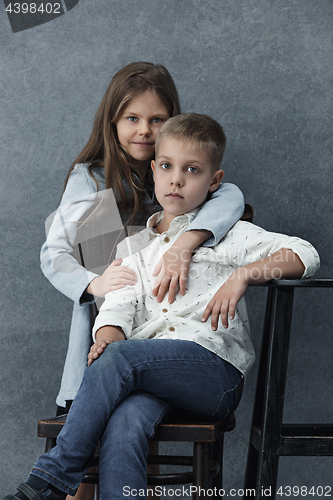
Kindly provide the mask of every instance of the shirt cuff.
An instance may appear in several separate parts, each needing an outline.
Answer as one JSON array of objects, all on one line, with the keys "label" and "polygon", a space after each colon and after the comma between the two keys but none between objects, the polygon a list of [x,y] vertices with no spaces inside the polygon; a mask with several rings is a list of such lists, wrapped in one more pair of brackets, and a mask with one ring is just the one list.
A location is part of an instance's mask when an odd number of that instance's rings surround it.
[{"label": "shirt cuff", "polygon": [[86,271],[88,282],[85,287],[78,301],[80,306],[86,304],[91,304],[95,302],[95,296],[91,294],[86,291],[86,289],[92,281],[94,278],[99,277],[99,275],[89,271]]},{"label": "shirt cuff", "polygon": [[204,228],[199,226],[197,227],[192,227],[192,223],[190,228],[186,228],[185,232],[193,230],[203,230],[212,232],[212,236],[211,236],[201,244],[199,245],[201,246],[208,247],[212,247],[218,244],[220,240],[218,239],[218,235],[215,235],[213,231],[210,229]]},{"label": "shirt cuff", "polygon": [[96,334],[98,330],[104,326],[113,326],[121,328],[126,338],[127,339],[131,337],[132,323],[129,324],[126,320],[123,315],[121,316],[116,313],[111,312],[107,311],[100,311],[95,320],[95,322],[92,330],[92,334],[93,342],[96,342]]},{"label": "shirt cuff", "polygon": [[306,278],[313,276],[320,266],[320,259],[318,254],[316,250],[309,243],[309,245],[313,250],[313,258],[309,260],[309,254],[304,248],[304,252],[302,248],[290,248],[300,259],[302,262],[305,268],[304,272],[301,278],[303,279]]}]

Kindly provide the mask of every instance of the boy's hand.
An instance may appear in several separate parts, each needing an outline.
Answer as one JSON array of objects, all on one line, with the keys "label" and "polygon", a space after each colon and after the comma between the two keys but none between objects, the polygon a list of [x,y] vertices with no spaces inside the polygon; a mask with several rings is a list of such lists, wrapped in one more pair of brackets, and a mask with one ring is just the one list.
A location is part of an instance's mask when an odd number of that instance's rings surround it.
[{"label": "boy's hand", "polygon": [[114,340],[99,340],[92,345],[88,354],[88,366],[90,366],[93,362],[95,360],[103,353],[105,349],[110,343],[114,342]]},{"label": "boy's hand", "polygon": [[228,312],[230,320],[234,319],[237,304],[241,298],[245,293],[249,283],[246,272],[242,272],[241,268],[235,271],[219,289],[208,304],[202,316],[202,322],[206,322],[211,314],[211,326],[212,330],[217,331],[219,315],[221,315],[221,320],[224,328],[228,328]]},{"label": "boy's hand", "polygon": [[104,351],[109,344],[119,341],[126,340],[126,338],[121,328],[107,325],[99,329],[96,333],[96,342],[92,345],[88,354],[88,366],[90,366]]},{"label": "boy's hand", "polygon": [[234,317],[237,303],[244,294],[249,284],[266,282],[272,279],[289,278],[297,278],[302,276],[305,270],[305,267],[299,256],[289,249],[283,248],[265,258],[239,268],[232,274],[216,293],[207,306],[202,317],[203,322],[207,321],[210,314],[212,315],[211,324],[213,330],[217,329],[218,318],[221,313],[221,322],[226,329],[228,326],[228,311],[231,321]]},{"label": "boy's hand", "polygon": [[120,258],[113,261],[109,267],[105,270],[102,276],[94,278],[88,286],[87,288],[87,292],[95,296],[99,297],[104,298],[107,293],[113,291],[117,290],[126,286],[127,285],[134,285],[137,281],[136,273],[132,270],[126,266],[121,266],[122,260]]}]

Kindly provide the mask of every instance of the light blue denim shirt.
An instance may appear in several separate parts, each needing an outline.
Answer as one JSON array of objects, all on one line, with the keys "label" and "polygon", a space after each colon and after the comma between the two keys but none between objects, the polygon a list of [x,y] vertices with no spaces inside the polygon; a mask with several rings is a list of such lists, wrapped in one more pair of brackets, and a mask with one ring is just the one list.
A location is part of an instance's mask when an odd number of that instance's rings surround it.
[{"label": "light blue denim shirt", "polygon": [[[93,297],[85,292],[86,288],[93,279],[101,274],[106,267],[108,263],[104,261],[104,267],[87,270],[82,267],[77,259],[77,252],[75,248],[78,232],[81,227],[89,228],[89,236],[91,240],[98,235],[98,223],[94,224],[94,208],[96,204],[96,184],[88,173],[87,164],[80,164],[75,167],[70,176],[59,207],[55,213],[47,219],[46,226],[47,239],[41,250],[41,267],[42,271],[51,284],[74,302],[67,354],[62,379],[60,391],[56,401],[59,406],[65,406],[65,401],[74,399],[81,383],[84,369],[87,363],[87,357],[91,344],[91,329],[90,304],[94,302]],[[204,247],[216,245],[242,215],[244,208],[244,200],[241,191],[233,184],[221,183],[219,188],[200,210],[192,223],[188,226],[187,230],[209,230],[213,235],[204,243]],[[94,172],[101,193],[105,188],[104,169],[99,169]],[[108,222],[110,218],[110,213],[114,215],[112,222],[119,232],[121,225],[116,205],[115,209],[108,212]],[[80,223],[87,217],[89,212],[90,222],[88,226]],[[154,200],[147,193],[146,204],[153,204]],[[83,239],[87,239],[87,234]]]}]

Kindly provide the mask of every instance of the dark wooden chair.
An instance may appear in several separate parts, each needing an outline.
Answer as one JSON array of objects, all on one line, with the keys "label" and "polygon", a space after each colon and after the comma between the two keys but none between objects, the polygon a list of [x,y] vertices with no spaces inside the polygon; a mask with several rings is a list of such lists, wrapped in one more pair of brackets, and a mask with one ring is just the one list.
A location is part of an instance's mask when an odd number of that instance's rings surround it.
[{"label": "dark wooden chair", "polygon": [[[187,418],[186,420],[179,415],[171,421],[166,423],[160,423],[153,440],[175,442],[193,442],[193,456],[152,455],[148,457],[148,464],[179,466],[189,466],[193,469],[189,472],[181,472],[166,474],[148,474],[148,485],[163,485],[192,484],[195,488],[193,499],[199,498],[198,494],[201,488],[206,491],[215,488],[219,491],[222,487],[223,449],[224,433],[232,431],[235,427],[235,418],[233,414],[223,421],[205,422]],[[38,421],[38,436],[46,439],[45,452],[56,445],[56,438],[65,423],[67,415],[56,417]],[[98,484],[98,473],[87,473],[83,479],[82,483]],[[91,466],[98,465],[97,455],[91,461]],[[204,498],[201,493],[200,498]]]},{"label": "dark wooden chair", "polygon": [[244,490],[255,489],[255,499],[267,498],[267,492],[272,500],[276,498],[279,456],[333,456],[333,424],[283,424],[284,396],[285,392],[294,292],[295,288],[333,288],[333,279],[316,279],[298,280],[280,279],[262,285],[268,287],[268,291],[261,352],[258,371],[247,463]]},{"label": "dark wooden chair", "polygon": [[[191,466],[191,472],[180,472],[168,474],[148,474],[148,485],[164,485],[191,484],[196,487],[192,497],[195,500],[199,498],[198,493],[201,487],[204,491],[211,489],[222,490],[223,454],[224,433],[232,431],[235,427],[235,417],[233,413],[226,419],[221,421],[209,422],[200,421],[186,417],[180,413],[170,421],[160,424],[154,437],[154,441],[185,442],[193,442],[193,456],[149,455],[148,460],[149,464],[180,466]],[[56,439],[66,420],[67,414],[56,417],[44,419],[38,422],[38,436],[46,439],[45,452],[56,445]],[[253,206],[246,204],[242,220],[252,222],[253,217]],[[82,482],[94,484],[98,484],[98,473],[87,473]],[[146,212],[138,215],[132,226],[144,225],[144,222],[150,214]],[[85,265],[81,243],[78,247],[78,255],[82,265]],[[91,466],[98,465],[98,455],[92,459]],[[151,207],[150,213],[156,212],[160,207]],[[96,315],[96,306],[92,310],[92,316]],[[100,241],[99,246],[106,246],[106,242]],[[126,235],[128,228],[124,228]],[[204,498],[201,493],[200,498]],[[222,494],[218,495],[222,499]],[[127,219],[124,215],[123,220]]]}]

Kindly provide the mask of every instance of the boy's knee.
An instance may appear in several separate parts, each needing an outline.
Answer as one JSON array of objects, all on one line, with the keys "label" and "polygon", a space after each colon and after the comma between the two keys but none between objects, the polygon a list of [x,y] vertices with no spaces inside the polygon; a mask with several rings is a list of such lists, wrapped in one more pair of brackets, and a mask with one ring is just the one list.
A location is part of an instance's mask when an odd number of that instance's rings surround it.
[{"label": "boy's knee", "polygon": [[170,407],[166,402],[147,393],[142,391],[134,391],[117,406],[112,415],[113,422],[116,428],[119,422],[120,427],[124,426],[128,429],[126,439],[133,440],[137,434],[145,434],[148,439],[153,436],[156,428],[161,421],[164,415],[169,411]]}]

